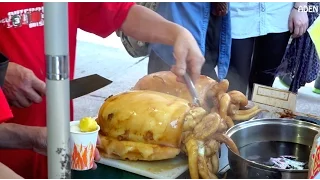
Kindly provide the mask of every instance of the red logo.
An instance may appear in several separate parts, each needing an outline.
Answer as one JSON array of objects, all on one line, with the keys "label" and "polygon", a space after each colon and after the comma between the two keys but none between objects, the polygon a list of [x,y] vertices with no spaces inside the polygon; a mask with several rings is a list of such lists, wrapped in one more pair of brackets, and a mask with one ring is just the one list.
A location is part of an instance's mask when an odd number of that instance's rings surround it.
[{"label": "red logo", "polygon": [[41,20],[41,12],[37,11],[33,12],[30,12],[29,17],[29,23],[34,23],[42,21]]}]

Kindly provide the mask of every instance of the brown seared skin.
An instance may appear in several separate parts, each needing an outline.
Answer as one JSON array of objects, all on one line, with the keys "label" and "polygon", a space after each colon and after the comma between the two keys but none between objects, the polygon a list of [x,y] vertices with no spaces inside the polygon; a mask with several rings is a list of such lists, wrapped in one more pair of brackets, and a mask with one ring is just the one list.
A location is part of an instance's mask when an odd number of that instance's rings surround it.
[{"label": "brown seared skin", "polygon": [[187,100],[166,94],[153,91],[132,91],[119,94],[108,98],[101,107],[97,121],[100,126],[100,130],[99,135],[101,139],[101,144],[98,148],[103,157],[119,159],[140,160],[150,161],[168,159],[173,158],[180,153],[180,146],[185,114],[190,111],[189,103]]},{"label": "brown seared skin", "polygon": [[[191,178],[217,178],[216,174],[219,164],[217,156],[220,147],[220,143],[224,143],[230,147],[234,152],[238,151],[233,141],[223,133],[227,130],[228,118],[227,114],[230,97],[227,93],[220,93],[220,113],[227,117],[225,119],[221,118],[218,111],[210,113],[199,107],[192,107],[188,101],[182,98],[159,92],[146,90],[137,90],[119,94],[108,98],[101,107],[97,121],[100,126],[100,130],[99,135],[101,139],[101,144],[97,147],[103,157],[110,158],[128,160],[141,160],[148,161],[161,160],[173,158],[183,151],[188,157]],[[225,96],[228,100],[223,100]]]},{"label": "brown seared skin", "polygon": [[[172,147],[180,147],[180,137],[182,132],[184,120],[184,116],[190,109],[189,104],[186,100],[166,94],[153,91],[132,91],[113,96],[106,100],[100,109],[99,116],[99,124],[102,132],[112,138],[144,143],[155,144]],[[170,124],[174,123],[174,125]]]},{"label": "brown seared skin", "polygon": [[[183,83],[177,82],[177,76],[170,71],[161,71],[159,72],[158,72],[147,75],[140,79],[132,89],[133,90],[148,90],[160,92],[168,94],[188,100],[190,102],[192,102],[192,98],[188,90],[187,86]],[[207,76],[201,75],[197,82],[195,84],[196,89],[198,94],[201,105],[204,109],[208,110],[211,105],[211,101],[207,98],[207,93],[211,86],[216,83],[216,81]]]},{"label": "brown seared skin", "polygon": [[100,135],[102,143],[98,147],[102,156],[111,158],[122,159],[152,161],[173,158],[182,151],[188,156],[189,164],[189,169],[191,178],[217,178],[216,174],[218,170],[219,164],[218,158],[220,147],[220,143],[224,143],[234,152],[238,154],[239,151],[235,143],[225,133],[228,129],[234,125],[233,120],[242,120],[253,116],[260,110],[257,105],[250,109],[244,110],[248,103],[248,101],[244,94],[238,91],[232,91],[228,92],[229,84],[229,80],[223,80],[218,83],[214,80],[206,76],[201,76],[195,85],[201,102],[201,107],[195,107],[191,106],[192,98],[186,85],[176,81],[177,77],[171,71],[162,71],[145,76],[138,81],[131,91],[127,92],[108,98],[101,108],[99,114],[97,121],[101,128]]}]

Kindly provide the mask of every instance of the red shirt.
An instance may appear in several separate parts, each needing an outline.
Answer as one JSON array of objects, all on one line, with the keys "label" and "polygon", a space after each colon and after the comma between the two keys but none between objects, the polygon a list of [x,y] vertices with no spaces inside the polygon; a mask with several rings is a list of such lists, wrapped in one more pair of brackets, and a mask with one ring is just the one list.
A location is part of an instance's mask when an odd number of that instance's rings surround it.
[{"label": "red shirt", "polygon": [[[38,78],[45,81],[44,37],[43,16],[43,3],[34,2],[8,3],[0,3],[0,52],[4,54],[9,60],[32,70]],[[120,28],[126,17],[130,8],[135,3],[111,3],[93,2],[91,3],[69,3],[69,32],[70,80],[74,77],[77,28],[93,33],[102,37],[107,37],[116,30]],[[8,166],[24,178],[47,178],[47,164],[46,157],[35,153],[29,150],[0,150],[0,161]],[[34,104],[28,108],[21,109],[12,107],[14,117],[10,122],[26,125],[37,126],[46,126],[46,100],[39,104]],[[74,114],[72,110],[70,115]],[[73,109],[71,102],[71,110]]]},{"label": "red shirt", "polygon": [[5,97],[0,87],[0,113],[1,111],[0,116],[0,123],[1,123],[13,117],[12,113],[7,102]]}]

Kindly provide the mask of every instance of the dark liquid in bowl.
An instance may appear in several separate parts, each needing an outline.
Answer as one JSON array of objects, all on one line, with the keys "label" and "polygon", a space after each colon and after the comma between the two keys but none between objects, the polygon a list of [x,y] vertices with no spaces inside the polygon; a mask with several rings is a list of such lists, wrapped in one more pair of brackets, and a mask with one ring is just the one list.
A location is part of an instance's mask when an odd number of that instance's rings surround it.
[{"label": "dark liquid in bowl", "polygon": [[[239,150],[242,157],[251,161],[261,164],[272,166],[272,164],[270,164],[270,158],[278,158],[281,156],[291,156],[296,157],[295,161],[301,162],[306,164],[303,169],[308,169],[307,164],[308,164],[309,156],[311,150],[311,146],[308,146],[295,143],[287,142],[272,141],[270,142],[259,142],[250,144],[240,148]],[[286,169],[290,169],[292,168],[288,168]]]}]

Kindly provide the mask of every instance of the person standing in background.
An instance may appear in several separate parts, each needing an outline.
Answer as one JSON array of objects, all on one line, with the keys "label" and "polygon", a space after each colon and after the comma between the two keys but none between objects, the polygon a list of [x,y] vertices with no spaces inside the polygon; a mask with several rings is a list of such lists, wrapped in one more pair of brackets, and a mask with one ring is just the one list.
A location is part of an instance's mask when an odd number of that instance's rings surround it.
[{"label": "person standing in background", "polygon": [[305,33],[308,26],[308,17],[306,12],[298,12],[298,7],[307,5],[307,2],[274,2],[242,3],[230,2],[230,8],[232,37],[231,58],[227,78],[230,82],[229,90],[238,90],[245,94],[248,92],[248,96],[250,100],[254,82],[256,83],[268,86],[272,86],[275,79],[276,70],[281,62],[287,47],[290,36],[294,38],[299,37]]},{"label": "person standing in background", "polygon": [[[308,32],[297,38],[293,38],[289,44],[287,48],[281,64],[277,69],[277,74],[281,80],[282,78],[282,83],[289,83],[284,85],[289,86],[289,91],[294,93],[298,93],[298,91],[301,87],[306,85],[306,83],[310,83],[316,79],[319,73],[320,65],[319,61],[319,57],[314,43],[309,32]],[[308,21],[309,27],[314,23],[319,16],[319,12],[313,11],[308,11],[307,13],[308,17]],[[320,2],[309,2],[307,7],[314,8],[320,8]],[[318,81],[316,81],[314,86],[316,86]]]},{"label": "person standing in background", "polygon": [[[227,73],[230,58],[231,42],[231,34],[230,15],[228,11],[228,3],[218,2],[220,3],[194,2],[162,2],[158,4],[156,12],[169,21],[176,23],[186,28],[193,34],[205,58],[205,63],[202,68],[201,74],[206,75],[216,80],[224,79]],[[152,43],[154,44],[150,44],[150,53],[148,65],[148,74],[161,71],[166,71],[170,70],[170,66],[174,63],[173,48],[167,45]],[[218,72],[214,71],[216,66],[218,67]]]},{"label": "person standing in background", "polygon": [[[190,31],[196,40],[198,45],[200,48],[202,53],[205,57],[205,63],[202,68],[201,73],[217,80],[220,79],[224,79],[227,73],[230,59],[231,43],[231,29],[229,8],[229,4],[224,2],[211,2],[213,3],[203,2],[199,3],[193,2],[139,2],[138,4],[142,5],[156,12],[167,20],[178,24],[184,27]],[[149,56],[148,69],[148,74],[149,74],[161,71],[170,71],[170,66],[174,64],[173,47],[166,45],[154,43],[148,44],[149,43],[139,41],[131,37],[126,35],[122,31],[117,31],[117,34],[120,38],[127,52],[133,57],[138,57]],[[216,65],[218,68],[218,77],[215,69]]]}]

